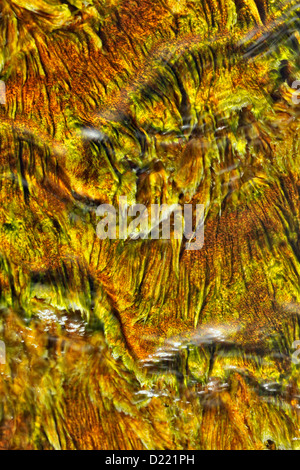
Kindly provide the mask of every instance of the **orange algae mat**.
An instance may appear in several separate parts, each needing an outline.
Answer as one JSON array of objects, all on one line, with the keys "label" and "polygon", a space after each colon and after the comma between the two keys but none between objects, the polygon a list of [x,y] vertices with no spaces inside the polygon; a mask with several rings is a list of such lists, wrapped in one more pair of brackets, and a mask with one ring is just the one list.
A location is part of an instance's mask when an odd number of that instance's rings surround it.
[{"label": "orange algae mat", "polygon": [[[300,5],[295,1],[241,0],[0,0],[0,445],[0,449],[233,450],[300,449],[300,321],[300,137]],[[151,224],[155,206],[160,212],[156,227]],[[187,230],[189,206],[192,230]],[[201,208],[199,220],[195,208]]]}]

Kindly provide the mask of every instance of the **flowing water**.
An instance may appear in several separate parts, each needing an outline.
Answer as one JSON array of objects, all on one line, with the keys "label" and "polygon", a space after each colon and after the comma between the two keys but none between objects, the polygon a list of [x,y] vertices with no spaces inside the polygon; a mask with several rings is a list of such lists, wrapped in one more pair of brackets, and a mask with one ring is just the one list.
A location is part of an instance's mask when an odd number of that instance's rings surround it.
[{"label": "flowing water", "polygon": [[[300,93],[300,5],[296,0],[0,0],[0,449],[250,449],[300,449],[300,289]],[[161,221],[168,220],[168,208],[201,205],[204,241],[189,249],[190,234],[175,235],[175,222],[170,215],[171,239],[141,237],[136,226],[135,235],[100,239],[99,205],[124,210],[125,197],[128,204],[146,208],[140,220],[155,203],[167,207]]]}]

